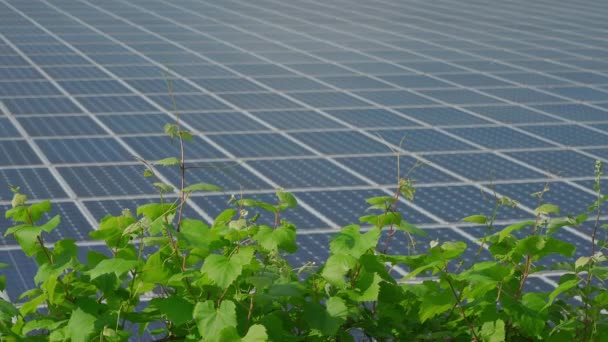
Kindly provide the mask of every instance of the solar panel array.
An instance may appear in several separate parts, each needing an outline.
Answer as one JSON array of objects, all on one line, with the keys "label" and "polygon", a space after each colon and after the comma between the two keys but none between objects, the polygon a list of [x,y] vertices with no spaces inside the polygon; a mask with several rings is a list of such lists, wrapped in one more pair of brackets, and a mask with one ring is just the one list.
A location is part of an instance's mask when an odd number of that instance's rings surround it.
[{"label": "solar panel array", "polygon": [[[521,201],[520,207],[499,213],[500,226],[531,216],[536,200],[528,195],[550,185],[545,201],[560,205],[565,213],[579,214],[594,200],[592,185],[594,160],[608,158],[608,4],[599,2],[529,1],[319,0],[164,1],[0,0],[0,205],[8,207],[11,195],[7,184],[18,185],[33,199],[52,199],[64,222],[48,241],[68,237],[91,249],[102,248],[87,237],[100,218],[154,199],[156,191],[149,180],[141,177],[142,166],[134,157],[152,160],[178,155],[178,147],[161,134],[163,125],[177,118],[163,78],[171,78],[181,123],[195,134],[195,143],[187,145],[188,163],[207,166],[188,173],[188,182],[209,182],[224,188],[225,194],[194,194],[186,215],[210,220],[224,208],[231,194],[270,201],[277,186],[293,191],[301,206],[284,216],[298,225],[300,249],[291,260],[296,263],[326,259],[328,241],[340,226],[356,222],[365,212],[367,197],[392,194],[396,181],[396,150],[400,155],[400,168],[405,171],[419,160],[426,164],[412,175],[418,187],[415,201],[401,206],[407,220],[429,231],[429,238],[419,240],[420,247],[435,239],[473,241],[484,233],[483,228],[459,221],[465,215],[491,212],[493,192]],[[36,266],[23,255],[13,239],[1,239],[0,262],[19,265],[10,272],[8,292],[11,297],[30,287]],[[590,225],[577,230],[569,228],[558,234],[578,247],[580,256],[588,250]],[[180,174],[171,168],[159,168],[163,180],[176,186]],[[549,272],[531,283],[540,288],[554,284],[554,275]],[[397,240],[392,248],[404,253],[407,242]]]}]

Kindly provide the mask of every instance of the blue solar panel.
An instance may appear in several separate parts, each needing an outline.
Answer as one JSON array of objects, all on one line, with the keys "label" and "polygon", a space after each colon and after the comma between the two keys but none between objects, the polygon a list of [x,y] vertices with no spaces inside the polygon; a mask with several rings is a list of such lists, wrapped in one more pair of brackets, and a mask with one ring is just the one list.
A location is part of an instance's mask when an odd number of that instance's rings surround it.
[{"label": "blue solar panel", "polygon": [[[177,118],[195,137],[186,147],[187,164],[199,167],[188,171],[189,181],[214,183],[226,189],[226,194],[195,194],[185,216],[197,218],[219,214],[232,193],[272,202],[276,185],[292,190],[303,205],[283,216],[300,225],[300,251],[290,258],[295,264],[324,259],[333,226],[356,222],[366,211],[365,197],[391,194],[397,180],[397,146],[402,176],[420,159],[428,163],[409,176],[420,186],[413,205],[400,207],[409,221],[426,225],[430,238],[420,240],[421,249],[432,239],[449,240],[483,236],[480,227],[448,227],[465,215],[492,213],[492,189],[522,201],[522,208],[501,212],[500,220],[521,219],[537,204],[526,193],[539,190],[546,181],[551,181],[547,200],[574,214],[592,202],[594,157],[608,159],[608,57],[601,12],[570,3],[577,14],[564,22],[564,10],[541,2],[531,7],[523,1],[480,6],[464,3],[384,2],[283,2],[275,1],[231,2],[191,1],[173,2],[101,2],[93,4],[58,1],[47,7],[37,0],[11,2],[0,10],[0,201],[6,206],[11,195],[5,184],[18,185],[33,199],[57,199],[54,211],[65,215],[56,238],[68,237],[87,242],[88,216],[97,219],[156,199],[155,189],[132,154],[151,161],[180,155],[179,143],[161,135],[163,126]],[[15,293],[26,286],[36,267],[15,250],[15,241],[3,238],[0,261],[20,264],[8,292]],[[179,183],[179,169],[162,166],[157,173],[175,184]],[[564,231],[560,236],[585,249],[584,237]],[[407,239],[396,239],[394,251],[407,251]],[[165,79],[172,79],[174,98],[168,92]],[[548,284],[540,280],[530,286],[540,288]],[[273,218],[261,217],[262,222],[272,224]]]},{"label": "blue solar panel", "polygon": [[16,115],[27,114],[55,114],[78,113],[82,111],[68,98],[62,97],[39,97],[35,98],[20,98],[2,99],[3,102],[11,113]]},{"label": "blue solar panel", "polygon": [[544,175],[494,154],[490,153],[472,153],[468,154],[462,153],[456,154],[440,154],[430,155],[426,157],[432,162],[446,169],[465,176],[470,179],[478,181],[499,180],[532,179],[543,179]]},{"label": "blue solar panel", "polygon": [[18,122],[22,125],[29,135],[33,137],[38,136],[68,136],[91,135],[95,135],[104,134],[105,132],[93,119],[87,116],[76,115],[64,116],[42,116],[22,117],[18,118]]},{"label": "blue solar panel", "polygon": [[332,116],[354,126],[363,128],[372,127],[415,127],[420,125],[406,118],[382,109],[357,109],[353,110],[349,109],[345,109],[341,110],[327,110],[326,112]]},{"label": "blue solar panel", "polygon": [[115,140],[110,138],[71,138],[67,139],[40,139],[35,141],[51,163],[61,164],[66,163],[85,163],[106,162],[131,161],[135,159],[130,153]]},{"label": "blue solar panel", "polygon": [[280,111],[261,111],[252,113],[252,115],[279,129],[285,130],[308,129],[320,129],[343,128],[345,127],[339,123],[317,113],[312,111],[278,110]]},{"label": "blue solar panel", "polygon": [[496,149],[524,148],[529,147],[548,147],[553,146],[532,136],[504,127],[478,127],[474,128],[451,128],[447,131],[487,148]]}]

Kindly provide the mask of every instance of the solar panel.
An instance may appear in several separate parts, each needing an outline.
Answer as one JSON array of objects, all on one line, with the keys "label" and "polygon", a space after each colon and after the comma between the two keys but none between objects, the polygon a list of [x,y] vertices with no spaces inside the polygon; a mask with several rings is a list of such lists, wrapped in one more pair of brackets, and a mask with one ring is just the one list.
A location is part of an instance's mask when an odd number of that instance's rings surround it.
[{"label": "solar panel", "polygon": [[[182,122],[196,137],[186,148],[187,161],[202,168],[189,171],[189,181],[215,183],[227,193],[194,195],[186,216],[209,219],[221,211],[232,193],[271,202],[276,186],[293,191],[302,205],[284,216],[300,227],[300,250],[288,259],[295,264],[324,260],[328,243],[339,226],[357,222],[367,207],[365,197],[390,195],[395,186],[398,150],[402,172],[420,160],[425,164],[411,175],[419,186],[414,203],[403,205],[405,219],[428,230],[430,239],[460,240],[484,235],[480,228],[459,222],[466,215],[491,212],[493,194],[514,196],[522,206],[500,212],[500,226],[531,215],[535,204],[529,194],[550,183],[548,199],[574,215],[591,203],[594,159],[608,160],[608,62],[608,45],[604,37],[606,5],[570,2],[567,8],[542,2],[530,7],[527,1],[495,2],[436,2],[381,0],[370,2],[337,0],[283,1],[276,0],[230,1],[185,0],[178,2],[113,0],[104,2],[27,0],[0,3],[0,206],[8,207],[11,195],[6,184],[17,185],[33,199],[52,199],[65,221],[54,238],[69,237],[88,247],[91,221],[155,199],[155,190],[135,157],[153,160],[179,155],[179,146],[160,134],[165,123],[175,122],[174,100]],[[17,250],[15,241],[2,239],[0,261],[18,265],[9,281],[12,296],[29,286],[36,267]],[[561,232],[561,237],[586,251],[589,230]],[[160,167],[158,174],[174,185],[179,183],[179,171]],[[397,240],[392,248],[404,252],[408,244]],[[546,278],[529,286],[541,288],[551,282]],[[168,95],[166,79],[172,80],[174,94]]]}]

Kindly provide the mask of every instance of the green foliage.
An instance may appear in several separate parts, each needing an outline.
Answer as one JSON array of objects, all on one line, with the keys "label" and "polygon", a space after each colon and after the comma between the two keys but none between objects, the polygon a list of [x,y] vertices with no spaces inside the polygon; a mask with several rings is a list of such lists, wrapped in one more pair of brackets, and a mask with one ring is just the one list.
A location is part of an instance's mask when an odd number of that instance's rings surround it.
[{"label": "green foliage", "polygon": [[[183,218],[183,208],[194,191],[222,191],[218,187],[205,183],[186,185],[187,166],[182,145],[193,137],[179,127],[179,122],[165,126],[165,133],[180,142],[182,156],[162,159],[153,164],[146,163],[145,177],[153,177],[160,200],[103,219],[89,237],[107,247],[107,253],[90,250],[82,261],[75,242],[66,238],[48,246],[43,239],[62,223],[59,216],[45,219],[52,208],[50,201],[28,204],[28,198],[13,187],[12,207],[4,214],[14,222],[13,227],[2,227],[38,265],[33,287],[11,302],[0,298],[0,340],[125,341],[154,324],[158,327],[151,332],[160,340],[205,341],[353,341],[356,334],[380,341],[440,340],[467,341],[602,341],[608,334],[608,291],[602,285],[608,278],[608,269],[603,251],[606,242],[596,239],[602,205],[607,197],[601,194],[602,164],[595,165],[597,199],[584,214],[562,217],[559,207],[541,201],[547,188],[533,195],[540,200],[532,218],[497,230],[494,223],[501,208],[517,206],[517,202],[505,197],[496,198],[492,212],[466,216],[464,222],[487,227],[477,244],[454,241],[433,241],[419,253],[414,236],[427,236],[427,232],[409,223],[399,211],[399,202],[415,200],[415,189],[410,178],[400,178],[394,195],[368,198],[369,209],[357,225],[348,225],[335,234],[328,247],[329,257],[322,264],[308,263],[294,269],[285,258],[298,250],[296,226],[280,217],[283,212],[298,205],[295,196],[279,188],[275,204],[244,198],[233,198],[226,209],[210,223]],[[529,279],[546,271],[538,262],[557,255],[562,261],[554,267],[564,273],[551,292],[527,292],[526,285]],[[594,223],[591,250],[575,255],[575,246],[558,238],[560,228],[577,227],[587,221]],[[178,189],[157,179],[154,165],[180,168],[183,183]],[[248,218],[247,208],[255,208],[275,221],[272,225],[259,224],[257,217]],[[395,238],[408,242],[408,253],[393,251]],[[164,193],[179,192],[176,201],[167,203]],[[473,251],[474,261],[465,262],[463,254]],[[405,270],[407,275],[397,279],[395,269]],[[6,279],[0,276],[0,290],[5,288]]]}]

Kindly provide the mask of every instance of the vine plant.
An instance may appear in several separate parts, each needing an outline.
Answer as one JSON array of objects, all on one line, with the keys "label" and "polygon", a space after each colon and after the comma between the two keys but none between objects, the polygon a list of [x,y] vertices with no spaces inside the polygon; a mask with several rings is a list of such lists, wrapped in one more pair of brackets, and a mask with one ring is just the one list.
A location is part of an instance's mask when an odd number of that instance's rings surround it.
[{"label": "vine plant", "polygon": [[[537,194],[539,204],[531,220],[496,229],[495,216],[502,207],[518,205],[508,198],[496,198],[492,213],[467,216],[464,220],[488,228],[476,246],[457,241],[432,241],[424,253],[409,248],[407,253],[399,252],[390,242],[427,234],[400,215],[398,203],[414,200],[415,190],[409,174],[399,179],[393,196],[369,198],[370,211],[355,224],[341,228],[330,242],[328,260],[295,268],[285,258],[297,250],[295,225],[281,218],[281,213],[298,205],[294,195],[279,189],[274,204],[246,198],[233,199],[211,223],[184,217],[184,208],[192,191],[220,191],[216,186],[203,183],[188,185],[186,176],[191,167],[185,161],[185,144],[193,138],[178,122],[165,126],[165,133],[180,144],[180,155],[146,163],[144,175],[153,178],[159,193],[159,201],[103,218],[98,228],[90,233],[91,239],[101,241],[107,250],[88,250],[85,255],[75,241],[65,238],[49,246],[44,238],[62,223],[59,216],[47,217],[51,204],[48,200],[31,204],[15,187],[11,208],[5,212],[15,226],[2,227],[39,266],[31,288],[11,302],[0,298],[0,339],[10,341],[121,341],[141,339],[146,330],[158,341],[352,341],[356,339],[382,341],[604,341],[608,335],[608,292],[603,284],[608,275],[604,250],[605,241],[600,239],[602,205],[608,198],[601,193],[602,164],[597,162],[595,172],[596,201],[582,215],[561,217],[559,208],[542,200],[545,189]],[[575,258],[575,247],[555,234],[566,225],[576,230],[587,221],[593,224],[588,254]],[[553,290],[546,292],[527,292],[526,283],[541,272],[558,271],[562,274]],[[155,168],[178,167],[182,176],[178,190],[159,180]],[[247,209],[253,207],[266,213],[274,224],[268,225],[248,216]],[[541,267],[541,260],[555,253],[567,260],[550,267]],[[465,264],[463,254],[469,250],[475,255],[472,263]],[[405,277],[396,276],[396,266],[408,271]],[[4,291],[6,279],[1,277],[0,286]],[[178,196],[165,196],[177,190]]]}]

